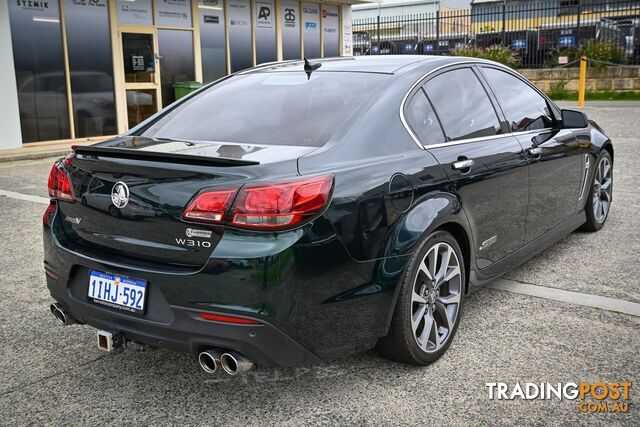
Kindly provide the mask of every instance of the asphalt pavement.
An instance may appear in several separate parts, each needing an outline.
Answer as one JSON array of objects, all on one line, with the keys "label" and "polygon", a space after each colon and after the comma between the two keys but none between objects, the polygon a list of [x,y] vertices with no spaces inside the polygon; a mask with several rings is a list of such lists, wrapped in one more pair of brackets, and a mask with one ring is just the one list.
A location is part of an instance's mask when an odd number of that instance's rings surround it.
[{"label": "asphalt pavement", "polygon": [[[597,424],[640,425],[640,357],[640,317],[615,308],[623,303],[640,304],[640,169],[640,103],[603,102],[590,104],[584,111],[604,128],[615,143],[614,200],[606,228],[597,233],[576,232],[502,278],[510,284],[527,283],[547,297],[527,295],[514,285],[509,292],[488,286],[475,290],[465,301],[459,330],[448,352],[435,364],[418,368],[387,361],[372,351],[310,367],[291,369],[257,369],[239,377],[205,374],[190,356],[162,350],[108,354],[97,350],[94,330],[87,326],[58,327],[47,308],[51,301],[42,268],[41,219],[47,195],[46,180],[52,159],[0,163],[0,308],[0,425],[48,424],[82,425],[97,424],[299,425],[303,424],[500,425]],[[487,383],[598,382],[633,381],[628,413],[581,414],[576,400],[489,400]],[[549,289],[571,291],[567,300],[559,301]],[[584,304],[588,301],[603,301],[593,296],[609,298],[612,305]]]}]

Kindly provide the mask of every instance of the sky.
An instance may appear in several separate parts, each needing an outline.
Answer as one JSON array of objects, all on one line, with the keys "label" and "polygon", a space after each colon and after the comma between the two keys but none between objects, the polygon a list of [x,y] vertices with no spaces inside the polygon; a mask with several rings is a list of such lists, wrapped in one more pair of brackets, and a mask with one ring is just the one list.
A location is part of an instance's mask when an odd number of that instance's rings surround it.
[{"label": "sky", "polygon": [[469,8],[470,6],[470,1],[472,0],[441,0],[441,4],[446,6],[460,8]]}]

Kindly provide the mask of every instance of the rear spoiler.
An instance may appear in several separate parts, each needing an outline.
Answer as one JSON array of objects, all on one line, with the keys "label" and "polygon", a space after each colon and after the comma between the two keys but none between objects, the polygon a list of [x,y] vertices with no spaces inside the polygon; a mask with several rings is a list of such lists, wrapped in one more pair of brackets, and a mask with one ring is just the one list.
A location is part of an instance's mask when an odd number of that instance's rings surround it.
[{"label": "rear spoiler", "polygon": [[161,161],[173,163],[206,166],[239,166],[258,165],[260,162],[254,161],[226,158],[197,156],[185,154],[181,154],[162,152],[147,151],[136,149],[116,148],[112,147],[84,146],[75,145],[71,148],[76,154],[140,160],[155,161]]}]

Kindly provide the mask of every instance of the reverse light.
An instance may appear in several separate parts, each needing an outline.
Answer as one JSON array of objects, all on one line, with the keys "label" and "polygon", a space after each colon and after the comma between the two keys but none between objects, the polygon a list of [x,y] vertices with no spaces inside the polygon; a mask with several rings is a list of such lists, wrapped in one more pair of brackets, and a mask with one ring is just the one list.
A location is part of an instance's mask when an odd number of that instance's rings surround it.
[{"label": "reverse light", "polygon": [[200,317],[206,320],[215,321],[225,323],[245,325],[260,325],[262,324],[258,321],[241,317],[232,316],[226,315],[222,315],[210,313],[206,313],[202,312],[203,313],[199,313]]},{"label": "reverse light", "polygon": [[326,206],[330,198],[333,185],[333,175],[299,179],[289,182],[255,186],[246,186],[241,189],[234,203],[232,211],[231,224],[239,227],[266,230],[273,230],[289,228],[310,218],[321,212]]},{"label": "reverse light", "polygon": [[74,198],[71,186],[71,181],[69,176],[63,165],[59,162],[55,162],[53,165],[48,178],[48,190],[51,197],[56,199],[70,202],[74,202]]},{"label": "reverse light", "polygon": [[219,190],[215,191],[209,191],[201,193],[192,201],[182,215],[184,219],[209,222],[217,223],[224,222],[225,218],[225,214],[236,190]]}]

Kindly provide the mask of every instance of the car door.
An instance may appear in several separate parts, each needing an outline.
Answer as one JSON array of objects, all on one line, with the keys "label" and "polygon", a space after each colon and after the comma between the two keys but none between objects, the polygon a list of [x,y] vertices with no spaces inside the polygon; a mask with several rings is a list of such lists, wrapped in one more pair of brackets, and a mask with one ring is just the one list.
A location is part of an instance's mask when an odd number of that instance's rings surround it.
[{"label": "car door", "polygon": [[416,135],[444,168],[452,184],[451,189],[458,195],[472,230],[477,266],[484,268],[523,246],[528,192],[527,162],[522,148],[517,139],[509,134],[485,88],[471,65],[445,70],[433,76],[420,88],[416,91],[405,109],[405,117]]},{"label": "car door", "polygon": [[481,70],[495,95],[514,135],[526,150],[529,163],[529,173],[530,187],[528,212],[526,222],[526,242],[532,241],[576,213],[577,202],[580,197],[581,185],[584,172],[584,160],[577,139],[570,129],[563,129],[551,105],[544,96],[527,82],[518,76],[506,70],[482,65]]}]

